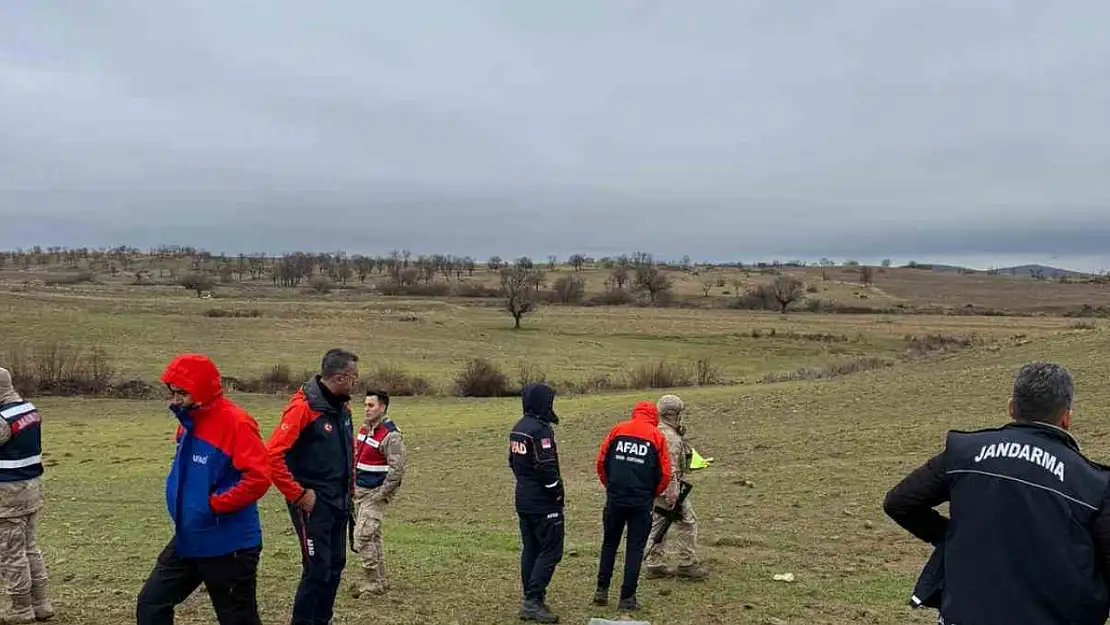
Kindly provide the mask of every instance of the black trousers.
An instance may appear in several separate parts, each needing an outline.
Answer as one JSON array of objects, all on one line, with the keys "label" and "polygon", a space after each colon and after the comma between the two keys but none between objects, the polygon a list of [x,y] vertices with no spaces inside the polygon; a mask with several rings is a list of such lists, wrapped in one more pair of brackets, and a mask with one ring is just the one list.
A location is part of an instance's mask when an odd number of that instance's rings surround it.
[{"label": "black trousers", "polygon": [[545,601],[547,589],[556,568],[563,556],[565,531],[563,514],[559,512],[547,513],[527,513],[518,511],[519,525],[522,542],[521,561],[521,576],[523,593],[526,600]]},{"label": "black trousers", "polygon": [[261,625],[256,598],[256,578],[261,548],[242,550],[223,556],[207,558],[183,559],[177,556],[175,539],[171,539],[159,556],[153,569],[138,596],[136,615],[138,625],[173,625],[175,607],[184,601],[203,583],[211,600],[219,625]]},{"label": "black trousers", "polygon": [[318,500],[311,514],[306,513],[292,505],[287,505],[299,540],[302,552],[302,575],[294,598],[292,625],[327,625],[332,619],[335,601],[346,562],[347,532],[349,517],[347,512]]},{"label": "black trousers", "polygon": [[632,597],[636,594],[645,547],[650,534],[652,522],[652,505],[635,507],[615,506],[607,503],[603,512],[603,540],[598,571],[597,588],[608,590],[614,569],[617,552],[626,526],[627,534],[624,574],[620,595],[621,599]]}]

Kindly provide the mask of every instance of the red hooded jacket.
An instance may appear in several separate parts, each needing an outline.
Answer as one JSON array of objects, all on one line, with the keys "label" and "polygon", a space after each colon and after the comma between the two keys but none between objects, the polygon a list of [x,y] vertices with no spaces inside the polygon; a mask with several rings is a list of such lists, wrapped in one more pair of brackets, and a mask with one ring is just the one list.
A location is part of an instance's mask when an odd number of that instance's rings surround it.
[{"label": "red hooded jacket", "polygon": [[173,463],[166,484],[167,507],[175,525],[178,553],[183,557],[208,557],[222,555],[261,544],[261,532],[257,504],[270,487],[270,465],[258,424],[247,412],[224,396],[219,372],[210,359],[200,354],[185,354],[173,359],[160,379],[165,383],[186,390],[198,405],[188,408],[170,406],[180,422],[175,437],[177,446]]},{"label": "red hooded jacket", "polygon": [[656,406],[653,402],[641,401],[636,404],[630,419],[614,426],[602,442],[597,455],[596,468],[599,479],[606,488],[610,503],[623,506],[651,506],[655,498],[665,491],[671,479],[671,467],[665,437],[658,428],[659,418]]}]

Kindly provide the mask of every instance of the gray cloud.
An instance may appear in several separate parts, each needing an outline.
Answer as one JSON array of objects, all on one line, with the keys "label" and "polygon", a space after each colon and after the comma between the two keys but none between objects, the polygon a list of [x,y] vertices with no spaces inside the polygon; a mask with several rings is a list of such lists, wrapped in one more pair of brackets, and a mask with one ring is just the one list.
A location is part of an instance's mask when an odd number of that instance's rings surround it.
[{"label": "gray cloud", "polygon": [[660,255],[722,258],[982,254],[1097,254],[1110,242],[1110,128],[1103,119],[1110,104],[1110,42],[1099,27],[1110,19],[1110,5],[1092,0],[1058,3],[992,2],[973,9],[953,2],[763,3],[711,0],[689,3],[605,2],[526,3],[488,0],[463,3],[258,2],[89,0],[0,4],[0,248],[31,244],[189,243],[219,250],[347,249],[383,252],[395,247],[485,255],[651,250]]}]

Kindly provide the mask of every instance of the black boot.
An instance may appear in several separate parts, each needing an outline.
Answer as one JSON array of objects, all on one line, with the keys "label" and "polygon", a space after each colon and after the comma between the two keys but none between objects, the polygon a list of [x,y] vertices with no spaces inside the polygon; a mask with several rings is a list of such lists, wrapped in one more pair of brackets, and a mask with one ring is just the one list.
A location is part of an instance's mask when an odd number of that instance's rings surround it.
[{"label": "black boot", "polygon": [[593,604],[599,606],[604,606],[608,605],[608,589],[604,589],[598,588],[595,593],[593,600]]},{"label": "black boot", "polygon": [[640,609],[640,606],[635,596],[624,598],[619,600],[618,609],[624,611],[636,611]]},{"label": "black boot", "polygon": [[529,599],[526,599],[522,604],[520,612],[520,619],[526,621],[535,621],[541,623],[558,623],[558,617],[550,612],[550,611],[541,601]]}]

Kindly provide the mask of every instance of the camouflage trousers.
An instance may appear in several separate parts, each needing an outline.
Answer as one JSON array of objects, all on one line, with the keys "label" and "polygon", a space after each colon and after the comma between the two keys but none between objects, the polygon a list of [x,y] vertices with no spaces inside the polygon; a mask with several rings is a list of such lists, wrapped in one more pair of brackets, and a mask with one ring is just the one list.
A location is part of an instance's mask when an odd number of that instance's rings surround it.
[{"label": "camouflage trousers", "polygon": [[31,592],[33,586],[42,586],[47,578],[47,570],[40,550],[37,544],[36,535],[39,518],[39,512],[24,516],[7,518],[0,518],[0,574],[7,586],[8,595],[23,595]]},{"label": "camouflage trousers", "polygon": [[[681,510],[681,518],[673,522],[667,532],[662,543],[655,543],[645,560],[645,566],[652,568],[665,566],[666,557],[672,553],[677,555],[679,566],[692,566],[698,563],[695,549],[697,537],[697,522],[693,506],[687,499],[683,504]],[[651,536],[655,537],[659,533],[665,517],[653,512],[652,521]]]},{"label": "camouflage trousers", "polygon": [[380,500],[372,500],[372,490],[359,488],[356,492],[357,515],[354,533],[354,547],[359,557],[364,570],[382,582],[385,578],[381,524],[388,502]]}]

